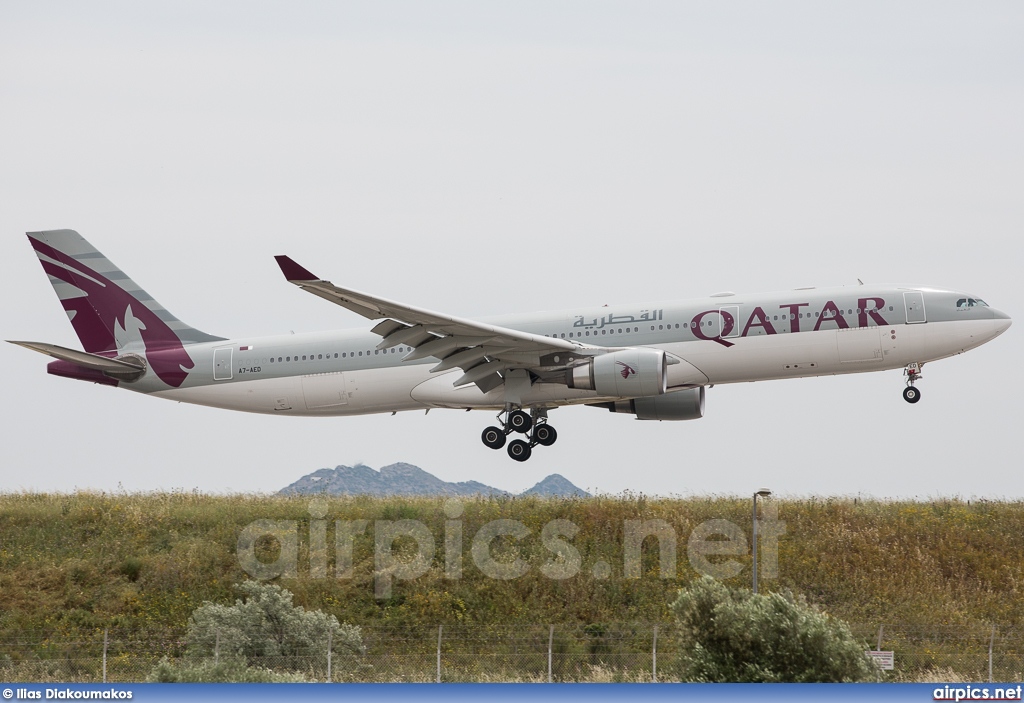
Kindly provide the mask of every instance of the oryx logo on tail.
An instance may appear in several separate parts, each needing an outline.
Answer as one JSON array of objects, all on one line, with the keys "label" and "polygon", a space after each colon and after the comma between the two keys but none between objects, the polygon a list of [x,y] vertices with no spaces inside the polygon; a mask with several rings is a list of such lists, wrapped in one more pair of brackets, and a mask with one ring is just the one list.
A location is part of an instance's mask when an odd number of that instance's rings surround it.
[{"label": "oryx logo on tail", "polygon": [[144,351],[150,367],[160,380],[172,387],[179,388],[195,365],[183,344],[218,339],[187,326],[168,312],[126,275],[76,233],[70,230],[29,233],[30,240],[86,352],[111,357],[122,351]]}]

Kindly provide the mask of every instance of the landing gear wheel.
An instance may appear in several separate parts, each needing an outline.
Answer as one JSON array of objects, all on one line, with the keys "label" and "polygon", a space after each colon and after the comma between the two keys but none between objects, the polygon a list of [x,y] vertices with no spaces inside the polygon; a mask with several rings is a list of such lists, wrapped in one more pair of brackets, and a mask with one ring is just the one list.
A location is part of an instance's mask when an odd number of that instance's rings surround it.
[{"label": "landing gear wheel", "polygon": [[529,431],[532,425],[532,418],[528,413],[522,410],[515,410],[508,415],[507,426],[513,430],[518,432],[525,433]]},{"label": "landing gear wheel", "polygon": [[532,453],[532,450],[529,444],[523,440],[516,439],[509,443],[507,451],[508,455],[513,459],[520,462],[523,462],[529,459]]},{"label": "landing gear wheel", "polygon": [[482,442],[488,447],[495,450],[500,449],[506,444],[506,435],[504,431],[494,426],[489,426],[483,431],[481,437]]},{"label": "landing gear wheel", "polygon": [[921,394],[919,390],[912,386],[908,386],[903,391],[903,398],[910,404],[916,403],[921,399]]},{"label": "landing gear wheel", "polygon": [[545,423],[535,426],[533,433],[533,438],[536,442],[538,444],[545,447],[553,445],[557,438],[557,432],[553,427]]}]

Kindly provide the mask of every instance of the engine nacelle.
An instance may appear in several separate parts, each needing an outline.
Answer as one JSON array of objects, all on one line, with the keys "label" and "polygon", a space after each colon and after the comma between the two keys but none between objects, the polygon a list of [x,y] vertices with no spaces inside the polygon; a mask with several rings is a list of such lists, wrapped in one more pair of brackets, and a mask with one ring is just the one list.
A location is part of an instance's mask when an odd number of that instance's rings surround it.
[{"label": "engine nacelle", "polygon": [[705,388],[701,387],[678,391],[659,396],[636,398],[632,400],[617,401],[598,405],[607,408],[612,412],[627,413],[633,414],[641,420],[678,421],[698,419],[704,416],[705,396]]},{"label": "engine nacelle", "polygon": [[667,381],[666,370],[666,353],[661,350],[646,348],[632,348],[609,353],[589,359],[587,363],[574,367],[566,373],[566,384],[571,388],[595,391],[601,395],[623,397],[656,396],[665,393]]}]

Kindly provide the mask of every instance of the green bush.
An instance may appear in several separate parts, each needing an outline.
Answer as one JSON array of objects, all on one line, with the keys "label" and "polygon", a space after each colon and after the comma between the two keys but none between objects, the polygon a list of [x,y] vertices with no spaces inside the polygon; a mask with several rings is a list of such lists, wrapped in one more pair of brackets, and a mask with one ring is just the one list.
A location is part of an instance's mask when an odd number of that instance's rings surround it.
[{"label": "green bush", "polygon": [[142,560],[136,557],[128,557],[123,562],[120,568],[120,573],[127,577],[130,582],[137,582],[143,566]]},{"label": "green bush", "polygon": [[165,656],[149,674],[146,680],[151,683],[303,683],[307,680],[301,675],[291,673],[280,673],[264,668],[247,666],[243,660],[235,659],[219,662],[207,661],[196,663],[184,662],[174,665]]},{"label": "green bush", "polygon": [[684,680],[708,682],[849,682],[878,680],[878,670],[865,654],[866,647],[855,639],[846,624],[808,605],[805,600],[790,593],[753,594],[750,590],[729,588],[709,577],[703,577],[681,591],[672,606],[681,630],[681,675]]},{"label": "green bush", "polygon": [[293,593],[279,586],[246,580],[237,586],[244,597],[230,606],[206,602],[190,616],[186,639],[190,656],[240,658],[248,665],[271,664],[276,667],[305,668],[312,661],[321,661],[326,655],[329,636],[333,653],[357,654],[363,651],[360,627],[339,623],[336,617],[319,611],[308,611],[292,604]]}]

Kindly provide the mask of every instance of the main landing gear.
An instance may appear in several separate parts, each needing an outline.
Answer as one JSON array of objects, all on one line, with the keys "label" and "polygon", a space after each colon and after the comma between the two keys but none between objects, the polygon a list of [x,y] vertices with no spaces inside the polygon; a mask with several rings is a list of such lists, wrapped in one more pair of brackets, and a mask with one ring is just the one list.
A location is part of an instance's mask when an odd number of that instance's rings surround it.
[{"label": "main landing gear", "polygon": [[550,446],[557,440],[556,429],[547,423],[547,411],[542,408],[533,408],[532,415],[519,408],[510,408],[497,415],[501,426],[486,427],[481,436],[482,442],[491,449],[500,449],[506,444],[507,436],[513,432],[529,434],[528,440],[516,439],[508,442],[507,454],[513,459],[522,462],[530,458],[534,446]]},{"label": "main landing gear", "polygon": [[916,381],[922,378],[921,369],[922,364],[916,363],[912,363],[905,368],[904,374],[907,378],[907,384],[903,392],[903,397],[909,404],[917,403],[921,398],[921,391],[914,386]]}]

